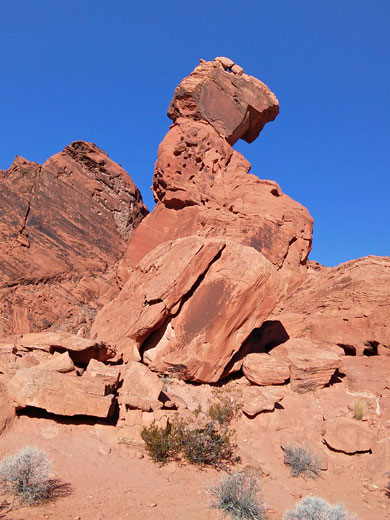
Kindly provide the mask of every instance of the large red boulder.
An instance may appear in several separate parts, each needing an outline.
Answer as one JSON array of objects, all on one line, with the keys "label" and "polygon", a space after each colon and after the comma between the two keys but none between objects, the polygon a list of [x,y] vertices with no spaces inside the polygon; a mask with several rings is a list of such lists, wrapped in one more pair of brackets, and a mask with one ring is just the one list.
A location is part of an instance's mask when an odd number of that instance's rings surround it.
[{"label": "large red boulder", "polygon": [[97,338],[112,343],[130,359],[140,349],[144,362],[158,372],[175,373],[186,380],[213,382],[241,367],[242,361],[239,354],[242,345],[253,329],[260,326],[282,296],[285,289],[277,270],[263,255],[254,249],[225,239],[206,239],[202,237],[192,236],[161,244],[145,257],[136,267],[117,298],[104,307],[98,314],[91,331]]},{"label": "large red boulder", "polygon": [[127,173],[94,144],[77,141],[49,159],[42,165],[17,157],[9,169],[0,173],[0,241],[2,245],[0,256],[0,337],[18,333],[37,331],[53,327],[73,331],[86,332],[100,305],[98,300],[112,286],[109,282],[110,270],[122,256],[132,232],[147,213],[138,190]]}]

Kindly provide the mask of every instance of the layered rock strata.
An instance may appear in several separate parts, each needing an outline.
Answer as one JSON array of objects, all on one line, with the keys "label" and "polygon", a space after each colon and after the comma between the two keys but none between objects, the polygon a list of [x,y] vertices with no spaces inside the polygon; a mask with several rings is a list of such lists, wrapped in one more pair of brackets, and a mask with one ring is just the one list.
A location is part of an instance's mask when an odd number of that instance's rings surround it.
[{"label": "layered rock strata", "polygon": [[51,328],[86,333],[100,305],[99,300],[106,293],[112,297],[115,286],[110,279],[110,271],[122,256],[132,232],[147,213],[138,190],[127,173],[94,144],[77,141],[49,159],[42,165],[17,157],[9,169],[0,173],[0,239],[2,246],[0,257],[0,337]]}]

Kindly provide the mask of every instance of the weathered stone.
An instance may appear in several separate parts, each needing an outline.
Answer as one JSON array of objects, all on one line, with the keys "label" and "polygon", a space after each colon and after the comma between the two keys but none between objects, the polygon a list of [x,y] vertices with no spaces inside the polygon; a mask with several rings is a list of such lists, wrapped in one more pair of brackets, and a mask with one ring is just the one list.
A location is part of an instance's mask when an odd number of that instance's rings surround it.
[{"label": "weathered stone", "polygon": [[144,365],[140,363],[132,361],[128,363],[126,370],[123,375],[123,383],[119,391],[118,403],[126,407],[140,409],[146,412],[152,410],[156,410],[162,407],[162,403],[158,400],[164,385],[162,381]]},{"label": "weathered stone", "polygon": [[132,231],[147,213],[138,190],[127,173],[94,144],[77,141],[49,159],[42,166],[18,157],[7,171],[0,171],[0,239],[2,246],[0,256],[0,338],[12,334],[43,330],[54,326],[63,330],[78,330],[83,327],[87,330],[99,307],[99,299],[109,288],[109,266],[113,266],[122,256]]},{"label": "weathered stone", "polygon": [[243,371],[247,379],[251,382],[257,385],[267,386],[268,385],[278,385],[286,383],[290,376],[290,370],[288,362],[280,358],[271,356],[271,355],[264,353],[251,353],[245,357],[243,364]]},{"label": "weathered stone", "polygon": [[161,372],[176,372],[185,380],[212,382],[241,367],[242,360],[235,357],[249,333],[264,321],[283,291],[276,269],[256,250],[227,241],[192,236],[163,244],[140,262],[118,297],[99,313],[92,330],[99,337],[110,341],[123,348],[135,344],[144,351],[143,360],[154,370]]},{"label": "weathered stone", "polygon": [[0,435],[4,431],[7,426],[12,422],[15,417],[15,409],[10,402],[7,393],[6,388],[0,380]]},{"label": "weathered stone", "polygon": [[105,361],[114,357],[117,354],[114,348],[99,341],[88,339],[75,335],[63,332],[42,332],[40,333],[31,333],[18,335],[3,339],[2,347],[0,344],[0,351],[4,351],[4,349],[12,350],[16,353],[22,354],[34,351],[38,352],[41,351],[53,354],[57,352],[61,353],[68,352],[73,362],[83,364],[87,364],[90,359],[96,359],[100,361]]},{"label": "weathered stone", "polygon": [[272,319],[280,320],[291,338],[307,337],[319,341],[326,341],[339,345],[341,353],[343,349],[347,355],[382,355],[386,347],[390,345],[390,328],[388,324],[390,320],[390,257],[381,257],[369,256],[341,264],[333,268],[317,266],[309,270],[307,279],[291,297],[282,303],[281,309],[272,313]]},{"label": "weathered stone", "polygon": [[324,342],[315,342],[303,337],[303,339],[290,339],[280,347],[276,348],[287,352],[286,359],[290,366],[290,384],[293,391],[302,393],[326,386],[330,381],[332,377],[341,364],[340,357],[337,346]]},{"label": "weathered stone", "polygon": [[79,378],[34,367],[32,368],[18,370],[12,379],[8,382],[7,387],[9,398],[15,403],[17,408],[22,408],[29,406],[40,408],[55,414],[68,416],[81,415],[87,415],[104,418],[112,414],[114,395],[107,395],[110,385],[103,380]]},{"label": "weathered stone", "polygon": [[375,436],[368,426],[360,421],[351,418],[339,417],[331,420],[327,425],[326,434],[323,436],[326,443],[331,449],[349,454],[364,452],[368,452],[372,450],[375,442]]},{"label": "weathered stone", "polygon": [[68,352],[61,354],[57,352],[51,357],[52,358],[42,362],[38,364],[38,368],[58,372],[65,373],[72,372],[75,367],[73,362],[70,357]]},{"label": "weathered stone", "polygon": [[83,375],[91,377],[101,378],[101,377],[112,380],[112,382],[119,382],[121,375],[126,369],[126,367],[122,365],[114,366],[116,365],[107,365],[94,359],[91,359],[88,364],[87,368]]},{"label": "weathered stone", "polygon": [[283,400],[284,395],[283,391],[277,388],[260,388],[256,386],[250,386],[252,387],[245,388],[243,392],[243,406],[242,410],[247,416],[253,417],[262,412],[273,411],[276,404]]},{"label": "weathered stone", "polygon": [[224,68],[225,69],[231,68],[234,64],[234,63],[230,58],[224,57],[216,57],[215,60],[216,61],[220,62]]},{"label": "weathered stone", "polygon": [[272,121],[278,113],[279,105],[276,97],[265,84],[253,77],[244,74],[241,67],[232,65],[232,70],[236,69],[236,75],[224,70],[220,60],[200,63],[189,76],[184,78],[175,91],[174,97],[168,111],[168,116],[174,121],[181,117],[205,121],[216,129],[219,134],[233,145],[240,137],[250,143],[256,139],[259,133],[267,122]]}]

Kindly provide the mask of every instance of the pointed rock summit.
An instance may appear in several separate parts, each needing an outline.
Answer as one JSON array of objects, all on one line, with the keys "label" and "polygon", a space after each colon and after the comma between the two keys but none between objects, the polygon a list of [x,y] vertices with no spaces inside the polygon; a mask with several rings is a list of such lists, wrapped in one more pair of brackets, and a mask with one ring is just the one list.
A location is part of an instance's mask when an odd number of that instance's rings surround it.
[{"label": "pointed rock summit", "polygon": [[81,141],[76,141],[41,165],[18,157],[7,171],[0,171],[0,239],[2,247],[0,257],[0,337],[18,333],[35,332],[53,327],[76,332],[88,328],[98,308],[97,301],[111,286],[106,282],[109,271],[120,259],[135,228],[148,212],[144,205],[139,191],[127,173],[94,144]]}]

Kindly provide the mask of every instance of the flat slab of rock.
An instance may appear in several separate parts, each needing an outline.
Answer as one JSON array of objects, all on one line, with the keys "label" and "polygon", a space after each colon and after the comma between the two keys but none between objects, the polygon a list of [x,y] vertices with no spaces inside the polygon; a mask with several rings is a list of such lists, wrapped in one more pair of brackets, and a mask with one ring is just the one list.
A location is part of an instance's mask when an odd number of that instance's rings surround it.
[{"label": "flat slab of rock", "polygon": [[243,363],[243,373],[250,382],[260,386],[277,385],[286,383],[290,376],[290,370],[289,363],[285,360],[270,355],[265,353],[251,353],[246,356]]},{"label": "flat slab of rock", "polygon": [[114,395],[107,395],[110,385],[103,380],[79,377],[41,369],[33,366],[32,368],[18,370],[14,376],[7,384],[7,390],[10,400],[15,403],[17,408],[22,408],[29,406],[40,408],[52,413],[65,416],[84,415],[105,418],[112,414],[113,408]]},{"label": "flat slab of rock", "polygon": [[368,452],[373,449],[375,442],[375,436],[368,426],[362,422],[351,418],[342,417],[333,419],[327,425],[326,434],[323,436],[326,443],[331,449],[349,454]]},{"label": "flat slab of rock", "polygon": [[246,388],[243,392],[243,406],[242,410],[247,416],[253,417],[262,412],[273,411],[276,404],[283,400],[284,392],[277,388],[260,388],[256,386]]},{"label": "flat slab of rock", "polygon": [[105,361],[114,357],[117,354],[113,347],[107,345],[100,341],[88,339],[72,334],[64,332],[40,332],[38,333],[29,333],[21,335],[16,335],[9,338],[4,338],[0,345],[0,351],[3,352],[7,349],[16,353],[27,353],[35,350],[51,353],[49,354],[68,352],[73,362],[83,364],[87,364],[91,358],[101,361]]}]

